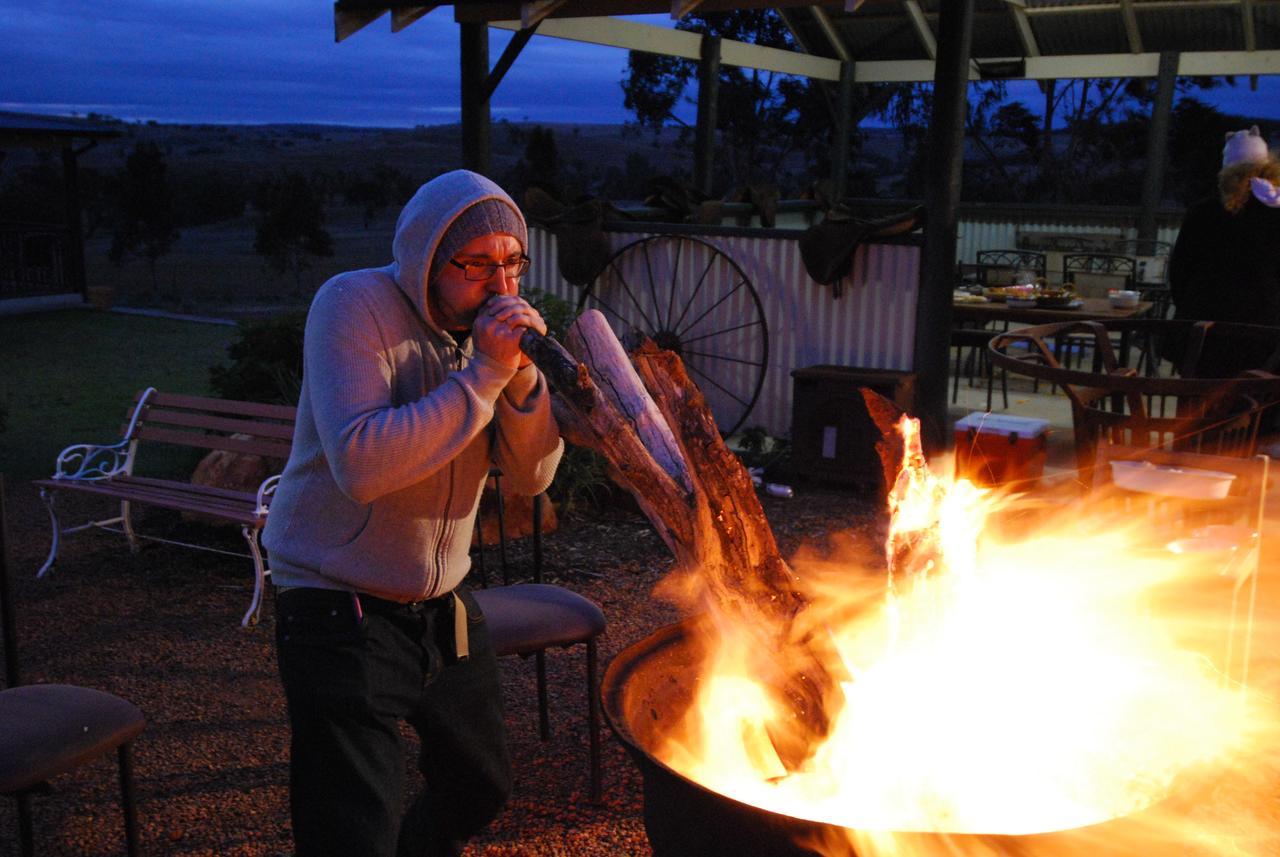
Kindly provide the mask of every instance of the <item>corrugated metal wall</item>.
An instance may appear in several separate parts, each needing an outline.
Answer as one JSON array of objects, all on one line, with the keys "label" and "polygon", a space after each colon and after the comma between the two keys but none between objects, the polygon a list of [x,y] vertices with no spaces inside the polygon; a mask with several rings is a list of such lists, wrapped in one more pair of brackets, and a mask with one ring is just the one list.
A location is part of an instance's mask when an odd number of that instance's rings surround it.
[{"label": "corrugated metal wall", "polygon": [[[1100,219],[1093,221],[1047,219],[1043,220],[987,219],[962,218],[958,223],[957,247],[957,261],[974,262],[978,251],[989,249],[1012,249],[1017,247],[1017,233],[1049,233],[1057,235],[1104,235],[1118,239],[1132,239],[1136,237],[1136,229],[1116,222]],[[1176,239],[1179,229],[1177,224],[1165,224],[1158,227],[1157,239],[1172,244]]]},{"label": "corrugated metal wall", "polygon": [[[735,235],[698,237],[735,261],[759,295],[768,329],[768,357],[759,398],[743,426],[761,425],[773,436],[789,435],[791,419],[791,370],[818,364],[908,370],[912,365],[921,247],[910,244],[874,244],[858,249],[853,272],[840,298],[833,297],[833,289],[810,280],[801,260],[795,237]],[[689,319],[707,313],[701,324],[720,330],[744,325],[752,311],[743,289],[717,304],[714,295],[726,296],[733,288],[726,282],[709,282],[693,299]],[[533,265],[525,287],[549,292],[577,304],[581,291],[561,279],[556,266],[556,240],[549,232],[535,227],[529,236]],[[638,251],[619,258],[619,274],[643,293],[652,279],[656,290],[670,289],[673,259],[657,251],[646,256]],[[690,355],[685,361],[731,390],[749,389],[760,368],[721,360],[702,362]],[[721,414],[741,407],[690,370],[723,425],[727,418]],[[695,281],[711,251],[690,249],[679,264],[683,283]],[[745,347],[743,339],[756,333],[750,326],[717,339],[720,348]],[[609,233],[615,251],[648,236],[646,232]],[[709,340],[699,346],[710,351]]]},{"label": "corrugated metal wall", "polygon": [[[975,262],[977,251],[989,249],[1012,249],[1017,247],[1018,232],[1037,232],[1071,235],[1105,235],[1120,239],[1136,239],[1133,213],[1123,210],[1110,216],[1095,209],[1093,214],[1073,213],[1058,217],[1040,216],[1013,209],[1005,211],[987,209],[981,214],[966,212],[962,206],[958,221],[956,262]],[[777,227],[802,230],[808,227],[814,212],[786,212],[778,215]],[[1157,227],[1157,239],[1172,245],[1180,228],[1180,218],[1173,218],[1166,214]],[[757,219],[753,218],[750,224],[758,225]]]}]

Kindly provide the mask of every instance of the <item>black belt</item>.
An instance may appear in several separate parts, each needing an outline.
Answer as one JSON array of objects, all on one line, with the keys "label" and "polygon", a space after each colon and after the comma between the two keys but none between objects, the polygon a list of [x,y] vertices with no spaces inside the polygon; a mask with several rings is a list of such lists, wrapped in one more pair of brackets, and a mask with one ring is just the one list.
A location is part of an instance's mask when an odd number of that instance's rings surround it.
[{"label": "black belt", "polygon": [[455,654],[458,660],[469,658],[467,607],[455,590],[433,598],[407,602],[398,602],[351,590],[331,590],[312,587],[288,587],[282,591],[306,590],[311,598],[329,598],[336,602],[349,602],[357,619],[362,622],[366,613],[385,615],[400,612],[419,614],[425,610],[451,607],[454,620],[454,640]]}]

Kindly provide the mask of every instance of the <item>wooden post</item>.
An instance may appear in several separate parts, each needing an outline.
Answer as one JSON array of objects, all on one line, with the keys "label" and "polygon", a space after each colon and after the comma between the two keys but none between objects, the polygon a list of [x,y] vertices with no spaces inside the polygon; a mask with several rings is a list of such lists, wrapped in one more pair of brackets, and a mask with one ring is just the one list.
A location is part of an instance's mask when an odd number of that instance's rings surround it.
[{"label": "wooden post", "polygon": [[1151,241],[1157,237],[1156,210],[1159,206],[1162,193],[1171,113],[1179,59],[1178,51],[1164,51],[1160,54],[1156,96],[1148,134],[1146,160],[1140,204],[1141,208],[1137,229],[1137,238],[1141,241]]},{"label": "wooden post", "polygon": [[703,33],[701,44],[701,57],[699,65],[699,82],[695,138],[693,180],[696,188],[708,195],[712,195],[712,179],[720,69],[720,38]]},{"label": "wooden post", "polygon": [[67,246],[64,254],[66,280],[71,289],[78,292],[87,300],[87,281],[85,271],[83,239],[81,223],[81,209],[78,179],[78,171],[77,152],[68,144],[63,147],[61,153],[63,168],[65,219],[67,234]]},{"label": "wooden post", "polygon": [[934,102],[928,142],[929,158],[924,249],[916,319],[913,368],[917,375],[917,410],[927,450],[944,448],[946,435],[951,295],[954,278],[957,229],[957,209],[961,195],[964,125],[966,110],[974,0],[956,0],[939,5],[938,55],[935,64]]},{"label": "wooden post", "polygon": [[851,117],[854,76],[854,64],[850,62],[841,62],[836,111],[836,121],[833,136],[831,156],[831,176],[835,202],[841,199],[848,193],[848,163],[850,139],[852,127]]},{"label": "wooden post", "polygon": [[461,22],[459,26],[461,55],[461,105],[462,161],[465,168],[487,175],[491,169],[489,98],[486,89],[489,72],[488,27],[484,22]]}]

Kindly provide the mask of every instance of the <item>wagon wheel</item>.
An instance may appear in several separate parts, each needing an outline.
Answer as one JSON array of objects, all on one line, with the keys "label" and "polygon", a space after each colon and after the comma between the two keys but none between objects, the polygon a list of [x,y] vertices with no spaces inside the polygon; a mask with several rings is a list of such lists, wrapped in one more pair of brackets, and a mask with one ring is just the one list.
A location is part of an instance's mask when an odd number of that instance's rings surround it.
[{"label": "wagon wheel", "polygon": [[711,243],[692,236],[658,235],[634,241],[617,251],[579,298],[578,312],[594,308],[602,312],[619,338],[631,348],[638,333],[653,339],[658,346],[677,353],[707,400],[724,435],[730,435],[741,426],[759,397],[767,368],[768,334],[763,307],[757,291],[739,265]]}]

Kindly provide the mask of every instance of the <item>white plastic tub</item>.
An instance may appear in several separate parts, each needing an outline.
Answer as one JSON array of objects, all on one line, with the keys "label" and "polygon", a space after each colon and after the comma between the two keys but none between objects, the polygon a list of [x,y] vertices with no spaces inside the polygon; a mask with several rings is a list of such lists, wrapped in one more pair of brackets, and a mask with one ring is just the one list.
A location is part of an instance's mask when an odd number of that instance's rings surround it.
[{"label": "white plastic tub", "polygon": [[1112,479],[1118,487],[1132,491],[1186,499],[1203,500],[1222,499],[1226,497],[1236,474],[1213,470],[1157,465],[1144,461],[1111,461]]}]

